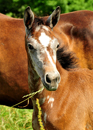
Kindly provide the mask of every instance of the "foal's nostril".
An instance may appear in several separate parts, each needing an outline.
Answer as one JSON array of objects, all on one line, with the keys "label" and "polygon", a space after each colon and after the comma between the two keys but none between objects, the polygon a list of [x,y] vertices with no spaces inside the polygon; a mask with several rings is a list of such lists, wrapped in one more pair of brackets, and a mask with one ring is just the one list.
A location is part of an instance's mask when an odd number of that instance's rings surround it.
[{"label": "foal's nostril", "polygon": [[50,84],[51,82],[51,81],[48,74],[46,76],[46,82]]}]

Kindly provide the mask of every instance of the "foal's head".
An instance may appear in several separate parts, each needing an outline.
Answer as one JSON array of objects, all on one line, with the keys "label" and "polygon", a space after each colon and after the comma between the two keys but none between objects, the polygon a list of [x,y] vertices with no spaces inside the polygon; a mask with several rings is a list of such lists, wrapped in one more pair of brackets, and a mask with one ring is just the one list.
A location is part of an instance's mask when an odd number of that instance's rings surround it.
[{"label": "foal's head", "polygon": [[29,60],[33,67],[33,68],[39,77],[40,77],[45,88],[50,91],[56,90],[60,81],[60,75],[56,67],[56,53],[59,46],[59,42],[58,41],[54,35],[52,31],[52,28],[55,26],[59,19],[60,15],[60,9],[58,6],[54,11],[47,20],[48,21],[43,21],[43,20],[38,18],[34,18],[34,15],[30,8],[31,7],[27,7],[24,14],[24,21],[26,29],[26,47],[28,55],[28,60]]}]

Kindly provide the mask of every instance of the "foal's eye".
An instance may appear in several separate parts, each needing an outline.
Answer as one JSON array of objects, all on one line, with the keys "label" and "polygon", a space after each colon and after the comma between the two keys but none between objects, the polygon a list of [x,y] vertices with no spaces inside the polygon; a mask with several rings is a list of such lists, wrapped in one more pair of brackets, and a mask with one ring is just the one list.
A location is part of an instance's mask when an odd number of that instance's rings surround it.
[{"label": "foal's eye", "polygon": [[30,44],[28,44],[29,49],[32,50],[35,48]]},{"label": "foal's eye", "polygon": [[59,44],[58,43],[57,48],[59,48]]}]

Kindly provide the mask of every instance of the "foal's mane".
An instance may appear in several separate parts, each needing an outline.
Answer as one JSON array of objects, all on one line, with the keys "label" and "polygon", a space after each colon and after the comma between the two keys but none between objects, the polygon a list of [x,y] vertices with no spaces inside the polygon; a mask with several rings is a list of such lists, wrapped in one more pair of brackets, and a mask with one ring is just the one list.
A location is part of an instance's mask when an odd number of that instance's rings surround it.
[{"label": "foal's mane", "polygon": [[77,62],[77,58],[76,58],[74,53],[70,51],[67,50],[65,46],[63,46],[63,47],[58,49],[57,52],[57,59],[61,65],[64,69],[69,70],[75,68],[79,67],[78,66]]},{"label": "foal's mane", "polygon": [[[75,68],[77,68],[78,64],[77,66],[77,59],[73,53],[74,52],[69,52],[67,51],[65,46],[63,47],[58,49],[57,52],[57,59],[63,68],[67,70]],[[49,25],[46,25],[45,21],[41,18],[35,17],[31,30],[31,32],[32,36],[37,26],[38,27],[39,25],[43,25],[47,26]]]}]

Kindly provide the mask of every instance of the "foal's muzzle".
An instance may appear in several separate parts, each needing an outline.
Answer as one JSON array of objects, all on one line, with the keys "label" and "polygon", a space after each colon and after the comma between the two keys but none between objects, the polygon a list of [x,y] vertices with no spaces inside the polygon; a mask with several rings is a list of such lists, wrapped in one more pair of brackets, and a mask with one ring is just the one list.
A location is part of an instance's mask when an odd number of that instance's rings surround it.
[{"label": "foal's muzzle", "polygon": [[58,85],[60,81],[60,75],[58,71],[56,72],[50,72],[45,74],[43,81],[43,83],[46,89],[50,91],[55,91],[58,87]]}]

